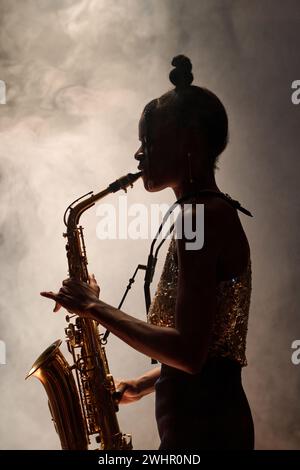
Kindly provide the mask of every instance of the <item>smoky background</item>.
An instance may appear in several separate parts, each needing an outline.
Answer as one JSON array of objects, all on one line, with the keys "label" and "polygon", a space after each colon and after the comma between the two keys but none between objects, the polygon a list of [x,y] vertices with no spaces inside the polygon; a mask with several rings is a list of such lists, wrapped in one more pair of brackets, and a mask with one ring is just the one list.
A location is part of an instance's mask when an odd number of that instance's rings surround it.
[{"label": "smoky background", "polygon": [[[133,155],[138,146],[137,123],[145,103],[171,88],[168,77],[172,57],[180,53],[188,55],[193,63],[194,83],[212,89],[222,100],[228,112],[230,123],[230,143],[220,160],[217,181],[220,188],[237,199],[254,214],[254,220],[240,215],[252,248],[253,289],[248,338],[248,366],[243,373],[245,387],[253,413],[256,429],[256,449],[300,449],[300,417],[299,402],[300,368],[291,363],[291,342],[300,338],[299,303],[299,163],[298,152],[300,141],[299,124],[300,108],[291,103],[291,82],[299,78],[299,41],[300,9],[298,1],[194,0],[0,0],[0,79],[7,83],[7,104],[0,106],[0,206],[1,244],[0,339],[6,343],[7,352],[6,365],[0,365],[0,448],[5,449],[59,449],[59,441],[51,422],[44,391],[38,380],[23,381],[34,360],[51,342],[64,335],[64,314],[52,314],[53,304],[38,295],[41,290],[58,288],[67,274],[62,217],[68,203],[92,189],[98,191],[123,174],[136,171]],[[98,240],[96,236],[97,214],[94,208],[82,218],[90,268],[98,279],[103,300],[116,306],[137,264],[146,261],[150,240]],[[153,394],[134,404],[121,407],[119,417],[122,432],[132,432],[134,449],[156,449],[159,444],[154,415],[154,398]],[[111,335],[107,351],[111,371],[115,377],[135,377],[152,367],[149,360]],[[128,194],[128,203],[172,203],[174,198],[171,191],[148,194],[139,180]],[[142,274],[140,274],[124,306],[125,311],[141,319],[145,319]],[[158,280],[166,247],[161,252],[154,285]],[[118,206],[118,196],[104,200]]]}]

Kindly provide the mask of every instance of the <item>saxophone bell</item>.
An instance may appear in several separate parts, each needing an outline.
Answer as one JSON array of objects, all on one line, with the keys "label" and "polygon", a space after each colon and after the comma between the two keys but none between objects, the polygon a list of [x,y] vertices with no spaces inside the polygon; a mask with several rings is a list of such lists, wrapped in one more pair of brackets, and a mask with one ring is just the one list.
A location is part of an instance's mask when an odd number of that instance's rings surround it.
[{"label": "saxophone bell", "polygon": [[62,450],[88,450],[88,439],[75,381],[72,373],[72,369],[61,352],[60,350],[61,340],[57,340],[50,345],[38,358],[33,365],[26,377],[26,379],[32,376],[36,377],[43,385],[48,397],[48,404],[53,423],[56,431],[60,439]]}]

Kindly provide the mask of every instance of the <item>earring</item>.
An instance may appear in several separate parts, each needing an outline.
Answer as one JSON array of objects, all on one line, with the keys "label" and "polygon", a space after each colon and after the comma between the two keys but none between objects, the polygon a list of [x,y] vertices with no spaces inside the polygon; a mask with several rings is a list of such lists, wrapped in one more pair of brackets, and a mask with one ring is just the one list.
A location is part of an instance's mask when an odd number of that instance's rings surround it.
[{"label": "earring", "polygon": [[189,179],[190,183],[193,183],[194,181],[192,174],[191,159],[191,155],[189,152],[187,155],[188,159],[188,163]]}]

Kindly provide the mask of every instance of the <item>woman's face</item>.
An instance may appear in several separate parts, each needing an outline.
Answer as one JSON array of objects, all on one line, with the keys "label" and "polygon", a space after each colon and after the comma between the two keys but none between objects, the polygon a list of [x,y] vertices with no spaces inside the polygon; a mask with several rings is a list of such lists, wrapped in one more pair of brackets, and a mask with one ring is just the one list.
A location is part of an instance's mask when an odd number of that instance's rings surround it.
[{"label": "woman's face", "polygon": [[139,138],[141,145],[135,154],[135,158],[140,162],[138,168],[144,172],[142,176],[145,189],[151,192],[159,191],[168,187],[175,188],[180,182],[181,178],[185,176],[182,172],[187,170],[183,168],[182,157],[182,143],[180,137],[174,129],[174,126],[164,124],[162,117],[159,116],[152,120],[151,125],[151,129],[147,129],[143,114],[139,123]]}]

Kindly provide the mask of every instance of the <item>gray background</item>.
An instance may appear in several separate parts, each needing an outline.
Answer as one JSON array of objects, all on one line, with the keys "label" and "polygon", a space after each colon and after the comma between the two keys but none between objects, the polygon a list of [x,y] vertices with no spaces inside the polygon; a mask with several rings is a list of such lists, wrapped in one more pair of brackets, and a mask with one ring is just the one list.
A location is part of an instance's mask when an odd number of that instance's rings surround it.
[{"label": "gray background", "polygon": [[[291,103],[291,82],[299,78],[299,47],[300,9],[298,1],[195,0],[100,0],[0,0],[0,78],[7,83],[7,105],[0,105],[0,201],[1,249],[0,338],[7,344],[7,365],[0,365],[0,448],[5,449],[59,449],[59,442],[50,421],[45,395],[40,384],[34,379],[26,383],[23,378],[38,354],[52,341],[63,336],[64,314],[51,314],[51,304],[38,296],[40,290],[57,288],[66,276],[62,215],[68,203],[90,189],[99,190],[121,175],[136,168],[132,155],[138,146],[137,123],[144,104],[169,89],[168,75],[171,58],[182,52],[192,58],[195,84],[206,86],[219,95],[227,108],[230,120],[230,144],[221,159],[217,179],[220,188],[239,200],[254,213],[254,220],[241,216],[252,247],[253,273],[253,293],[248,336],[248,366],[244,371],[244,383],[253,412],[256,428],[256,448],[261,449],[300,449],[300,414],[299,407],[300,368],[291,363],[291,342],[300,338],[299,305],[299,244],[297,235],[299,221],[298,172],[299,125],[300,107]],[[96,238],[97,213],[92,209],[83,220],[91,272],[95,272],[101,287],[103,300],[116,306],[135,265],[146,260],[149,240],[131,240],[101,241]],[[154,397],[150,396],[133,405],[122,407],[119,414],[122,430],[133,434],[134,448],[155,449],[159,443],[154,416]],[[150,361],[115,338],[111,338],[107,350],[111,370],[116,377],[134,377],[151,367]],[[171,203],[174,199],[170,190],[154,194],[146,193],[139,181],[128,195],[128,203]],[[141,275],[123,309],[141,319],[145,316]],[[114,196],[109,201],[117,206],[118,197]],[[162,253],[156,280],[164,257]]]}]

